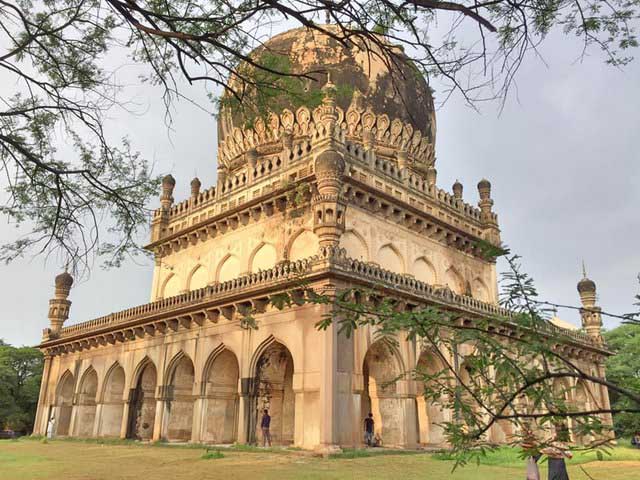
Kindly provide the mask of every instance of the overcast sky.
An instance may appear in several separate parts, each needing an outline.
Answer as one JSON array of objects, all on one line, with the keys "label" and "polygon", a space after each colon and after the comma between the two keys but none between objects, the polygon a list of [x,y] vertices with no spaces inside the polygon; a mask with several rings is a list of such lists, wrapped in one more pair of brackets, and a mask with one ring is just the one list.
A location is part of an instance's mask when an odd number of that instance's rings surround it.
[{"label": "overcast sky", "polygon": [[[547,66],[532,56],[518,73],[517,86],[500,116],[497,103],[483,105],[480,114],[467,107],[459,97],[454,97],[438,110],[436,150],[439,187],[449,189],[457,178],[463,183],[465,200],[475,204],[478,199],[476,184],[483,177],[490,179],[504,242],[523,257],[524,268],[534,277],[543,299],[566,304],[579,305],[576,284],[581,277],[581,262],[584,258],[588,274],[597,284],[600,305],[607,311],[624,314],[632,310],[633,297],[638,291],[640,219],[640,161],[637,144],[640,133],[640,62],[620,70],[606,66],[599,54],[576,63],[581,44],[558,37],[548,39],[542,50]],[[129,88],[129,93],[140,104],[140,116],[114,112],[110,130],[116,135],[128,134],[135,148],[155,161],[157,173],[172,173],[177,181],[174,196],[178,202],[189,196],[189,182],[196,173],[206,189],[214,182],[216,169],[216,119],[185,101],[175,106],[173,130],[169,133],[164,123],[164,111],[158,92],[148,87]],[[42,329],[47,327],[48,300],[53,294],[53,279],[62,266],[36,257],[0,266],[0,338],[17,345],[39,343]],[[74,285],[69,298],[73,302],[67,326],[149,301],[153,262],[142,259],[107,272],[95,267],[90,278]],[[0,225],[0,243],[14,238],[17,231],[3,219]],[[202,86],[188,91],[197,102],[208,104]],[[579,326],[578,312],[560,311],[560,317]],[[605,319],[605,325],[611,327],[618,322]]]}]

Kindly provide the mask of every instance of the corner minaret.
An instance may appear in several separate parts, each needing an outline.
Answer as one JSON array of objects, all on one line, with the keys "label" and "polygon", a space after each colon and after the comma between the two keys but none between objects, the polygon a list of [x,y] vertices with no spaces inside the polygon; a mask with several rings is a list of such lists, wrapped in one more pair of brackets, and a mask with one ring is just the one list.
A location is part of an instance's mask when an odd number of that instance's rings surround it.
[{"label": "corner minaret", "polygon": [[55,277],[55,297],[49,300],[49,311],[48,315],[50,323],[50,331],[52,336],[57,336],[64,323],[68,319],[71,302],[67,299],[72,285],[73,285],[73,277],[66,271]]},{"label": "corner minaret", "polygon": [[483,238],[487,241],[495,245],[500,245],[500,231],[498,225],[496,214],[492,210],[494,202],[491,196],[491,184],[487,179],[483,179],[477,184],[480,200],[478,204],[480,211],[480,219],[483,225]]},{"label": "corner minaret", "polygon": [[[173,194],[176,182],[173,176],[169,174],[162,178],[160,201],[161,207],[157,212],[151,223],[151,241],[154,242],[162,238],[168,225],[172,206],[174,201]],[[194,189],[196,185],[199,192],[199,185],[194,184],[195,178],[192,182],[192,196],[194,193]]]},{"label": "corner minaret", "polygon": [[583,264],[583,278],[578,282],[577,287],[580,297],[582,305],[580,312],[582,321],[582,325],[588,335],[599,341],[602,341],[601,331],[602,327],[601,308],[596,305],[596,286],[595,282],[588,278]]}]

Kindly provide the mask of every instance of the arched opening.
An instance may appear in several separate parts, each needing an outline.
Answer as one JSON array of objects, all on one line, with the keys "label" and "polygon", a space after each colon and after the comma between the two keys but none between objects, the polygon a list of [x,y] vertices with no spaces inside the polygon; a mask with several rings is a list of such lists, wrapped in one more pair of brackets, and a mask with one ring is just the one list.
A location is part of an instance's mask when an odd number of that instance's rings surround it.
[{"label": "arched opening", "polygon": [[377,263],[384,269],[397,273],[405,273],[404,265],[404,261],[402,257],[395,247],[391,245],[386,245],[379,249],[377,257]]},{"label": "arched opening", "polygon": [[69,429],[73,406],[74,378],[72,374],[68,371],[66,371],[60,380],[58,385],[56,399],[56,412],[54,415],[54,420],[55,436],[65,436],[69,435]]},{"label": "arched opening", "polygon": [[350,230],[345,232],[340,238],[340,247],[345,249],[347,257],[363,261],[369,261],[368,249],[366,244],[360,235],[354,231]]},{"label": "arched opening", "polygon": [[180,284],[180,280],[178,276],[174,274],[170,274],[170,275],[165,281],[162,291],[162,298],[166,298],[178,295],[180,292],[181,288]]},{"label": "arched opening", "polygon": [[131,401],[129,409],[129,416],[127,438],[142,440],[148,440],[152,438],[155,418],[156,406],[155,392],[157,383],[157,372],[154,365],[151,361],[145,360],[139,372],[135,387],[131,395]]},{"label": "arched opening", "polygon": [[256,366],[255,391],[255,420],[254,439],[261,444],[263,440],[260,422],[263,410],[267,409],[271,417],[270,432],[273,445],[290,445],[294,442],[295,397],[293,389],[293,374],[294,368],[292,355],[285,346],[278,342],[272,342],[259,357]]},{"label": "arched opening", "polygon": [[185,355],[181,355],[181,357],[175,362],[170,372],[169,381],[167,386],[166,413],[167,417],[166,422],[166,433],[162,436],[168,440],[187,441],[191,439],[193,419],[193,410],[195,398],[193,394],[194,378],[194,367],[192,361]]},{"label": "arched opening", "polygon": [[373,413],[375,437],[380,439],[382,446],[402,446],[405,430],[401,400],[397,393],[397,379],[402,373],[395,355],[390,346],[380,339],[371,345],[366,353],[363,366],[364,390],[361,399],[361,412],[367,417],[369,413]]},{"label": "arched opening", "polygon": [[108,373],[105,383],[102,406],[100,436],[109,437],[119,437],[121,428],[124,403],[123,397],[125,385],[125,376],[124,369],[119,365],[115,365]]},{"label": "arched opening", "polygon": [[218,268],[217,282],[223,282],[234,279],[239,277],[241,272],[240,262],[238,258],[233,255],[228,255],[222,262]]},{"label": "arched opening", "polygon": [[450,267],[447,271],[445,275],[445,282],[446,286],[455,293],[459,295],[463,294],[465,290],[465,285],[464,280],[454,267]]},{"label": "arched opening", "polygon": [[248,270],[253,273],[263,270],[268,270],[274,267],[277,262],[277,253],[275,248],[273,245],[264,243],[254,253]]},{"label": "arched opening", "polygon": [[[416,399],[418,412],[419,438],[420,443],[424,445],[442,445],[445,441],[443,423],[449,419],[450,415],[444,410],[443,405],[446,401],[445,397],[440,399],[441,404],[435,403],[429,399],[425,398],[424,391],[419,391]],[[433,352],[425,351],[420,355],[416,370],[418,380],[422,380],[424,386],[428,382],[429,389],[437,389],[438,382],[446,381],[446,375],[441,374],[443,371],[443,365]],[[433,376],[438,378],[425,381],[424,376]]]},{"label": "arched opening", "polygon": [[75,435],[79,437],[89,437],[93,436],[96,410],[96,400],[98,381],[97,372],[90,366],[81,379],[78,393],[77,410],[75,425]]},{"label": "arched opening", "polygon": [[189,290],[195,290],[206,287],[208,283],[208,273],[206,268],[199,264],[193,271],[190,277],[189,284]]},{"label": "arched opening", "polygon": [[437,283],[436,278],[436,273],[434,268],[431,263],[427,261],[424,257],[420,257],[413,264],[412,269],[412,273],[416,279],[422,282],[432,285]]},{"label": "arched opening", "polygon": [[319,249],[319,241],[317,236],[310,231],[304,230],[295,237],[289,248],[288,255],[288,259],[293,262],[302,259],[310,257],[317,254]]},{"label": "arched opening", "polygon": [[484,302],[493,302],[489,295],[489,290],[486,286],[483,281],[478,278],[476,278],[473,283],[473,296],[478,299]]},{"label": "arched opening", "polygon": [[236,356],[229,350],[225,349],[217,354],[208,367],[205,376],[205,408],[204,433],[203,438],[204,442],[221,443],[233,443],[237,437],[238,390],[239,368]]}]

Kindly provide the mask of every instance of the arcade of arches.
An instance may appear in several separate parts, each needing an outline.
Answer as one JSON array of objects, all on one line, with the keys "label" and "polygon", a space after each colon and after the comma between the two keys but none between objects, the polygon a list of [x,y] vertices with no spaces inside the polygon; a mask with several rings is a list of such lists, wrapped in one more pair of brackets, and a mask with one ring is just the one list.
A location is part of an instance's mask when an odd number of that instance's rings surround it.
[{"label": "arcade of arches", "polygon": [[[94,366],[87,366],[76,383],[74,374],[67,369],[59,378],[50,415],[56,420],[55,436],[105,437],[227,444],[241,441],[262,444],[260,417],[265,408],[272,416],[271,431],[273,445],[309,446],[308,439],[317,444],[319,439],[314,433],[312,417],[317,416],[318,392],[307,391],[299,385],[300,381],[292,353],[284,343],[271,338],[256,349],[250,366],[251,378],[241,379],[241,366],[234,352],[221,345],[205,358],[200,367],[181,349],[160,371],[150,356],[145,356],[130,372],[117,361],[106,369],[102,379]],[[398,349],[380,341],[372,341],[370,333],[356,332],[353,367],[355,377],[361,378],[362,389],[354,381],[352,391],[357,404],[337,406],[350,412],[347,439],[342,445],[361,445],[361,421],[369,412],[373,414],[377,438],[387,447],[414,447],[418,445],[445,445],[445,439],[441,423],[451,419],[450,412],[425,399],[421,392],[423,387],[406,368],[411,361],[410,348],[401,342]],[[557,384],[557,394],[584,407],[596,399],[584,383],[572,387]],[[412,368],[419,372],[434,373],[443,368],[435,352],[423,351]],[[509,425],[496,424],[490,435],[491,441],[506,442],[512,433]],[[367,352],[359,361],[356,352],[361,344]],[[308,422],[296,422],[296,415],[304,415]],[[460,376],[468,375],[462,361]]]}]

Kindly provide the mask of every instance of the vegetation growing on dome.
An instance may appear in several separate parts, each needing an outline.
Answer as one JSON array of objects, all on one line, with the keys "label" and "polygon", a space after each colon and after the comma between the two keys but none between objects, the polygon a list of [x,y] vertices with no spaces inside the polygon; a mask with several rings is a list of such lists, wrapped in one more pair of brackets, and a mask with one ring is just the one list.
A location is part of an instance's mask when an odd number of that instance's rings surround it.
[{"label": "vegetation growing on dome", "polygon": [[[233,80],[241,83],[241,88],[237,88],[238,95],[226,93],[219,98],[219,112],[227,109],[233,116],[240,115],[243,120],[243,128],[253,128],[257,119],[261,118],[266,121],[269,113],[274,112],[278,113],[287,108],[295,112],[299,108],[304,106],[312,110],[319,106],[322,102],[325,93],[319,88],[312,88],[314,82],[319,82],[318,76],[325,76],[325,72],[319,71],[304,73],[294,72],[289,56],[266,51],[261,53],[256,60],[265,69],[258,69],[252,66],[246,65],[238,71],[245,78]],[[340,84],[334,86],[335,97],[338,101],[351,99],[355,90],[351,85]]]}]

